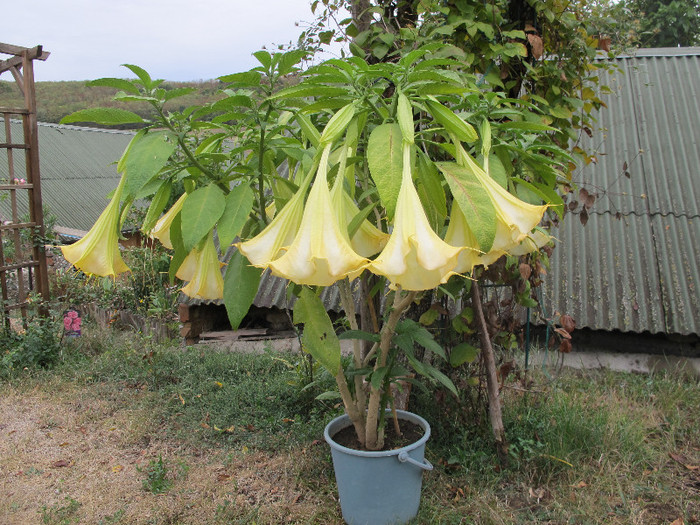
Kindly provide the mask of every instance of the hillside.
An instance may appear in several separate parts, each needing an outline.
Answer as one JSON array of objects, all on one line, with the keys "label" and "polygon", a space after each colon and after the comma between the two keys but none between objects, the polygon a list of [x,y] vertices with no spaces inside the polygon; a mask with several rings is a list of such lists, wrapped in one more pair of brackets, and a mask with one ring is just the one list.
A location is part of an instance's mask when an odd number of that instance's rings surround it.
[{"label": "hillside", "polygon": [[[58,123],[63,117],[78,110],[96,107],[117,107],[131,110],[148,119],[150,106],[146,103],[140,104],[115,102],[111,99],[117,91],[111,88],[98,86],[88,87],[84,81],[61,81],[59,82],[36,82],[37,112],[37,117],[40,122]],[[171,110],[177,110],[193,105],[204,104],[218,98],[217,92],[221,84],[216,80],[190,82],[165,82],[162,87],[169,89],[187,87],[195,87],[197,91],[189,95],[177,99],[172,102]],[[19,91],[14,82],[2,80],[0,84],[0,107],[23,107],[23,100]]]}]

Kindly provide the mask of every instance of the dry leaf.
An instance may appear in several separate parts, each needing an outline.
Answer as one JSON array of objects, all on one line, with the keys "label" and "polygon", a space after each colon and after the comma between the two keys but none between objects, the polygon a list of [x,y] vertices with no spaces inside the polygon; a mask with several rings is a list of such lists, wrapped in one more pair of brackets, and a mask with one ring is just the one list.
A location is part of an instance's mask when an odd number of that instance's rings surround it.
[{"label": "dry leaf", "polygon": [[55,468],[68,467],[72,464],[69,460],[58,460],[51,464],[51,468]]},{"label": "dry leaf", "polygon": [[685,523],[683,519],[679,517],[679,518],[673,521],[670,525],[685,525]]},{"label": "dry leaf", "polygon": [[117,473],[122,471],[124,467],[122,466],[124,465],[116,465],[112,467],[112,472]]},{"label": "dry leaf", "polygon": [[527,280],[531,277],[532,269],[530,265],[526,263],[521,263],[519,266],[519,271],[521,276],[523,280]]},{"label": "dry leaf", "polygon": [[532,52],[532,56],[536,59],[538,59],[542,57],[544,49],[542,38],[540,36],[533,34],[528,34],[527,37],[528,41],[530,44]]},{"label": "dry leaf", "polygon": [[574,488],[584,488],[588,486],[587,482],[581,481],[580,482],[574,485],[571,486]]}]

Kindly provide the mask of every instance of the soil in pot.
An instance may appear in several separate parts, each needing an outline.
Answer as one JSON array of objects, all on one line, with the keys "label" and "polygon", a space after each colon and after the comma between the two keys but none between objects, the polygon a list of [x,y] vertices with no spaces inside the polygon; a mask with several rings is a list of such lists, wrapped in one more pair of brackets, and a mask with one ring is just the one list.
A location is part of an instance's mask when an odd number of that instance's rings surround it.
[{"label": "soil in pot", "polygon": [[[406,420],[399,420],[401,435],[397,435],[392,421],[388,420],[386,425],[383,451],[398,449],[416,442],[424,435],[423,429],[418,425]],[[368,450],[360,445],[355,432],[354,426],[351,425],[342,429],[332,436],[333,441],[342,446],[356,450]]]}]

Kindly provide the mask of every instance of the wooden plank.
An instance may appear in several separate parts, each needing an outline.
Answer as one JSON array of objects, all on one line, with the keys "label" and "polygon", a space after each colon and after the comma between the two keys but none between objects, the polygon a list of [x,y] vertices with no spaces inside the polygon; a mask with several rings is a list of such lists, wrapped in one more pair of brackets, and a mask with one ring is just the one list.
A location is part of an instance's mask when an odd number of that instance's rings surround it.
[{"label": "wooden plank", "polygon": [[16,108],[4,107],[0,107],[0,113],[6,114],[11,115],[9,114],[22,115],[26,115],[30,112],[25,108]]},{"label": "wooden plank", "polygon": [[35,261],[27,261],[25,262],[2,266],[0,266],[0,272],[5,271],[17,270],[25,268],[39,267],[39,263]]},{"label": "wooden plank", "polygon": [[0,143],[0,148],[5,149],[27,149],[30,147],[26,144],[16,144],[4,143]]},{"label": "wooden plank", "polygon": [[0,53],[14,55],[20,57],[25,51],[30,60],[38,59],[44,61],[50,56],[49,52],[43,50],[43,46],[39,45],[31,48],[4,43],[0,43]]},{"label": "wooden plank", "polygon": [[14,230],[18,229],[31,228],[36,226],[36,223],[32,222],[29,222],[25,223],[18,223],[0,224],[0,230]]}]

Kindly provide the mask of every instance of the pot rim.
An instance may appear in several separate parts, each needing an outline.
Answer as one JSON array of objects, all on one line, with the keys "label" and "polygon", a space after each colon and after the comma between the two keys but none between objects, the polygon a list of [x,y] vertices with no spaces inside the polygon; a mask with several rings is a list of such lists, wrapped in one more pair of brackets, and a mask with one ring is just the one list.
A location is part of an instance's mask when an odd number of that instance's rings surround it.
[{"label": "pot rim", "polygon": [[[399,418],[419,425],[423,428],[424,432],[423,436],[417,441],[400,448],[396,449],[380,451],[369,451],[352,449],[339,444],[333,440],[330,434],[332,428],[334,435],[343,429],[353,425],[347,413],[337,417],[327,424],[324,430],[324,438],[331,448],[346,454],[363,457],[384,457],[397,456],[403,452],[408,452],[424,445],[430,437],[431,431],[429,423],[423,418],[411,412],[400,410],[395,410]],[[387,409],[386,412],[391,414],[391,410]]]}]

